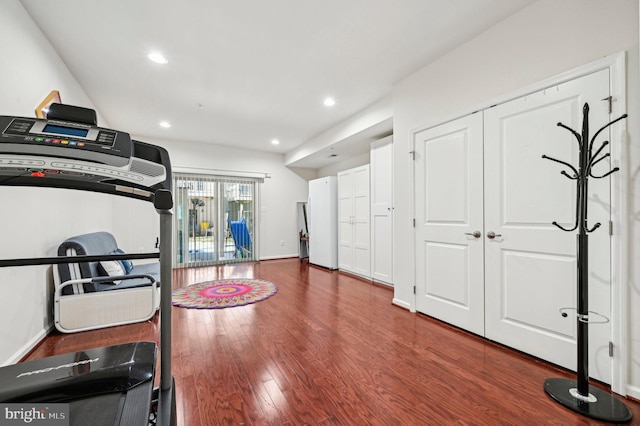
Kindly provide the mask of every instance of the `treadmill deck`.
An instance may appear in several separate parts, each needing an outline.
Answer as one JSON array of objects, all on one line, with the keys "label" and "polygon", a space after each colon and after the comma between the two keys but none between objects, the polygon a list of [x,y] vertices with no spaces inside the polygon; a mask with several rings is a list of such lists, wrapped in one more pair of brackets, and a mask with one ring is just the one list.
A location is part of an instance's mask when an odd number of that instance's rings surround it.
[{"label": "treadmill deck", "polygon": [[69,403],[69,425],[148,425],[153,388],[157,348],[154,342],[135,342],[124,344],[84,350],[79,352],[69,353],[16,364],[0,368],[0,383],[4,384],[0,391],[0,402],[9,403]]}]

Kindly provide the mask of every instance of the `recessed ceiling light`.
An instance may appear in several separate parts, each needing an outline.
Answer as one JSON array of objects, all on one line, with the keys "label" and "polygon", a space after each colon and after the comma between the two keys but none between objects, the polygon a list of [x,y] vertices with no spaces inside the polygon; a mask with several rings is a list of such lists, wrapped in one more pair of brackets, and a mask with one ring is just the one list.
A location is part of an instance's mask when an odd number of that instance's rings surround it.
[{"label": "recessed ceiling light", "polygon": [[155,63],[160,64],[167,64],[168,62],[167,58],[161,53],[156,51],[154,52],[149,53],[148,58]]},{"label": "recessed ceiling light", "polygon": [[275,145],[279,145],[280,143],[281,142],[277,139],[272,139],[271,142],[271,144]]},{"label": "recessed ceiling light", "polygon": [[165,128],[170,128],[171,126],[172,125],[168,122],[166,121],[162,121],[158,124],[162,127]]},{"label": "recessed ceiling light", "polygon": [[324,105],[328,107],[333,106],[336,104],[335,99],[331,97],[327,97],[323,102]]}]

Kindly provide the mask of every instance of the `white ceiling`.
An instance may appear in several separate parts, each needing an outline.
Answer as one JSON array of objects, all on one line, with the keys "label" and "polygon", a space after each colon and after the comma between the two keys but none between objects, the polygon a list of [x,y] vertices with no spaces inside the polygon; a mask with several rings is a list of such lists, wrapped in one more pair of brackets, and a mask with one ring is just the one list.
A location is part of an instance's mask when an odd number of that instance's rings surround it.
[{"label": "white ceiling", "polygon": [[[20,0],[46,36],[110,126],[141,137],[197,141],[279,153],[289,152],[391,93],[395,83],[529,4],[531,0],[116,0]],[[146,57],[151,50],[161,51],[169,61],[166,65],[154,64]],[[334,96],[337,105],[327,109],[322,102],[326,96]],[[321,162],[307,161],[305,166],[316,167],[327,164],[326,158]],[[164,119],[173,126],[167,130],[157,124]],[[275,146],[269,142],[275,137],[281,145]],[[355,137],[347,143],[357,145],[359,138]]]}]

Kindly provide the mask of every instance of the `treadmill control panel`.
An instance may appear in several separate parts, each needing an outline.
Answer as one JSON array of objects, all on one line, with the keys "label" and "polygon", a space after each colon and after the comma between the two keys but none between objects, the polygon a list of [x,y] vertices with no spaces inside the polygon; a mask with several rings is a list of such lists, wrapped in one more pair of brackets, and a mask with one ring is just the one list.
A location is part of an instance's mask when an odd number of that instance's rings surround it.
[{"label": "treadmill control panel", "polygon": [[88,160],[114,166],[123,166],[129,163],[132,152],[132,143],[130,137],[127,133],[80,123],[21,117],[14,117],[0,116],[0,153],[31,154],[44,154],[58,157]]},{"label": "treadmill control panel", "polygon": [[59,109],[54,118],[45,119],[24,117],[0,116],[0,186],[28,186],[78,189],[119,195],[153,202],[157,189],[172,191],[171,167],[168,152],[159,146],[132,140],[128,133],[100,127],[88,121],[68,121],[78,117],[72,109],[65,111]]},{"label": "treadmill control panel", "polygon": [[[142,183],[146,180],[141,174],[95,165],[61,161],[55,161],[47,162],[39,159],[19,158],[4,158],[0,157],[0,172],[4,170],[9,170],[14,172],[35,173],[42,173],[44,175],[66,174],[72,176],[85,176],[96,175],[102,177],[120,178],[132,182],[138,182]],[[34,175],[34,177],[43,177]]]}]

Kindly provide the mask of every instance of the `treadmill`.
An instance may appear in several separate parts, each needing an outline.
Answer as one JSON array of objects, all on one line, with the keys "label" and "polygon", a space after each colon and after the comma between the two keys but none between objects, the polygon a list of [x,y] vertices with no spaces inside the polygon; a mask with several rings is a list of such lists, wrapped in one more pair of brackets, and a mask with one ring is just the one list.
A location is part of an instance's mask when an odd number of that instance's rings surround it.
[{"label": "treadmill", "polygon": [[128,133],[98,127],[95,110],[61,104],[52,104],[45,119],[7,116],[0,116],[0,186],[30,186],[63,188],[99,192],[152,202],[160,217],[159,253],[117,254],[102,256],[64,256],[0,260],[0,267],[10,267],[91,261],[159,258],[161,275],[160,330],[160,387],[154,388],[157,353],[158,348],[154,342],[139,342],[89,349],[16,364],[0,368],[0,402],[38,407],[61,405],[70,425],[122,425],[133,426],[153,424],[174,426],[176,422],[175,386],[171,370],[172,209],[173,205],[171,164],[168,153],[164,148],[132,139]]}]

